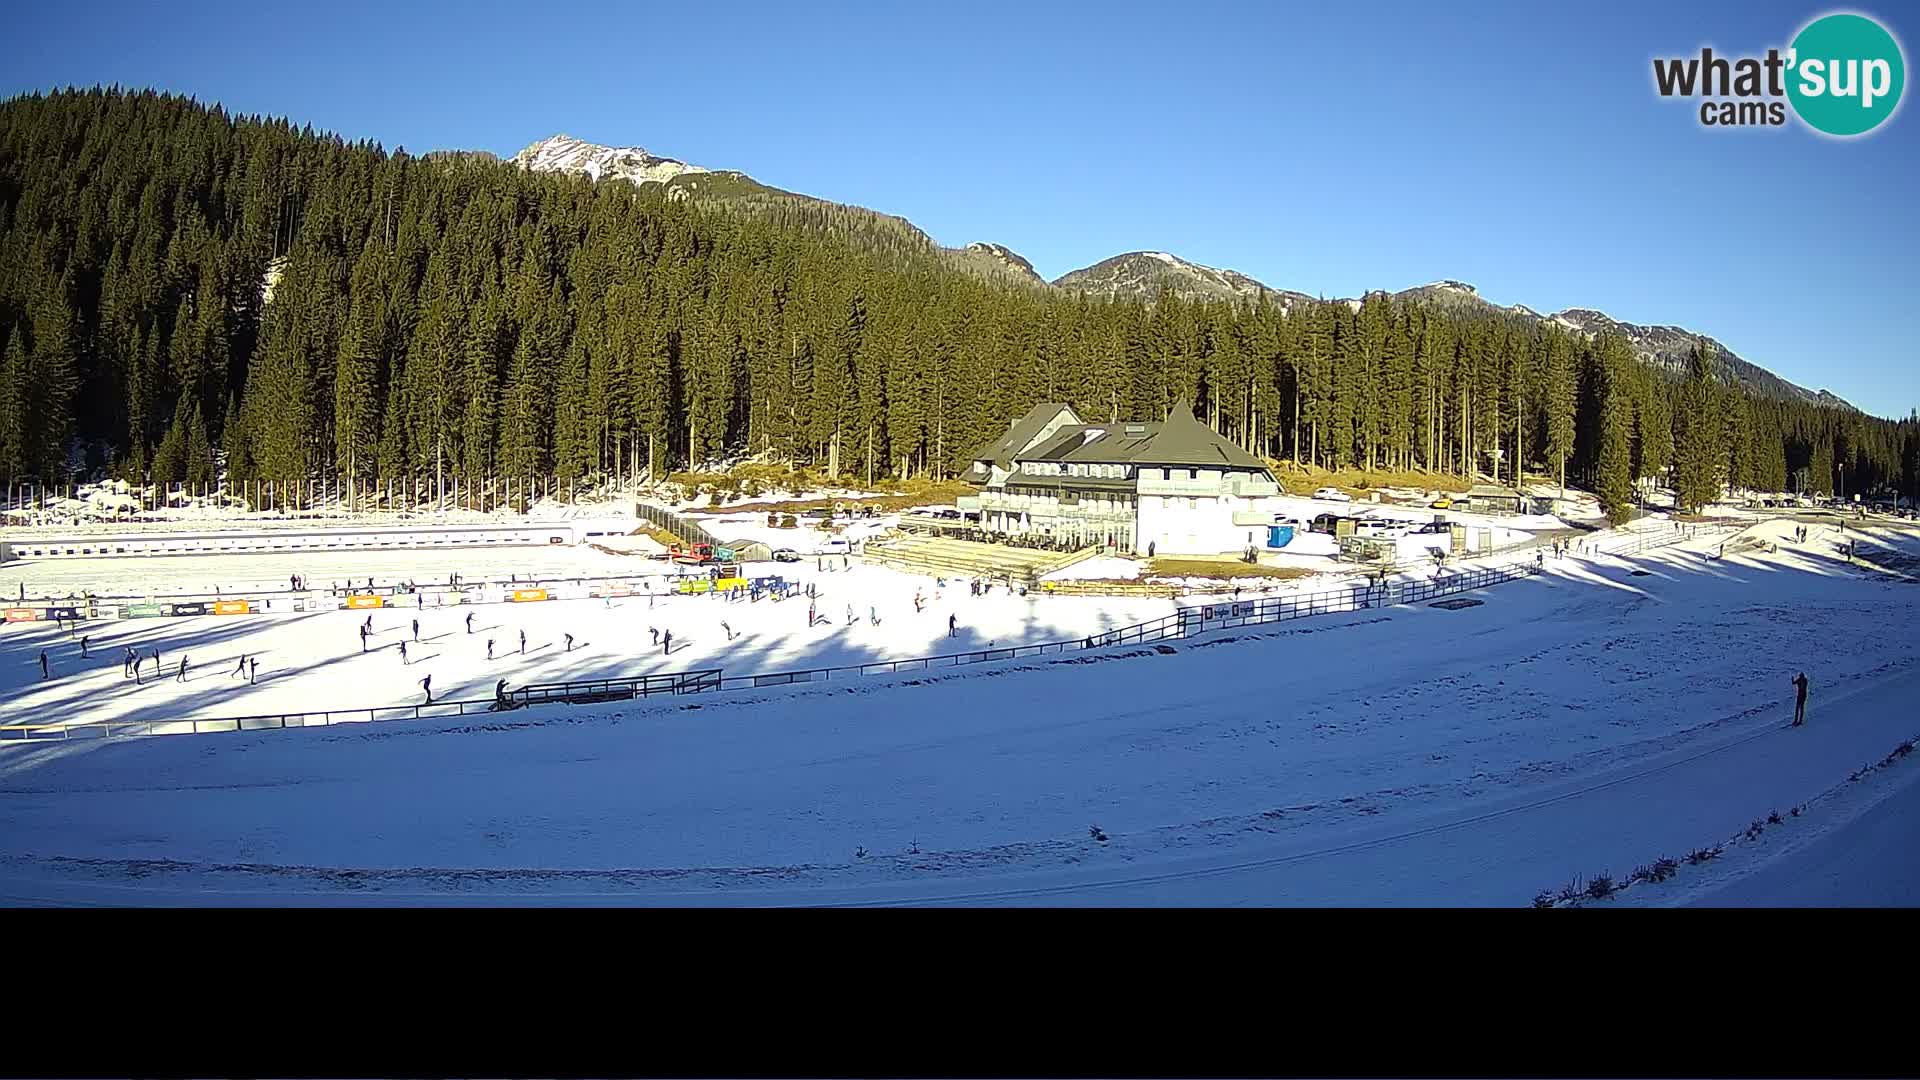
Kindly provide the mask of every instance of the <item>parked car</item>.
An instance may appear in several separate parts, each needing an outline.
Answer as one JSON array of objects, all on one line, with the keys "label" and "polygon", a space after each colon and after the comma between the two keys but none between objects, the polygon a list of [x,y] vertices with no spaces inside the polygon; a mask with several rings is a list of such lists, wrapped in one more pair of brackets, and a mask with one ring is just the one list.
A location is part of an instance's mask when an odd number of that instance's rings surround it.
[{"label": "parked car", "polygon": [[772,559],[777,562],[788,563],[799,562],[801,557],[795,549],[782,547],[773,551],[771,555]]},{"label": "parked car", "polygon": [[822,542],[818,549],[818,554],[825,555],[842,555],[850,553],[851,545],[846,539],[834,538]]},{"label": "parked car", "polygon": [[1430,509],[1443,510],[1451,509],[1454,505],[1454,501],[1450,496],[1442,495],[1429,504]]},{"label": "parked car", "polygon": [[1352,497],[1344,491],[1334,487],[1323,487],[1314,492],[1312,498],[1324,500],[1347,502],[1352,501]]}]

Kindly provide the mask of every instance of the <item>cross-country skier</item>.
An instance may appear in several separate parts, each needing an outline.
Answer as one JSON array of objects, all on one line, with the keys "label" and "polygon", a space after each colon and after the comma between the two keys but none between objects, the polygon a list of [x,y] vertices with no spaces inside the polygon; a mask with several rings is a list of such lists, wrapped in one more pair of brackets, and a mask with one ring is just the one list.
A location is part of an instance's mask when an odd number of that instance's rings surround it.
[{"label": "cross-country skier", "polygon": [[432,699],[430,686],[431,682],[431,674],[419,681],[425,695],[425,704],[432,705]]},{"label": "cross-country skier", "polygon": [[846,608],[847,625],[852,626],[858,619],[852,606],[848,604]]},{"label": "cross-country skier", "polygon": [[663,646],[663,655],[670,655],[672,635],[670,629],[664,632],[662,640]]},{"label": "cross-country skier", "polygon": [[570,652],[573,646],[574,637],[569,633],[563,635],[565,640],[565,651]]},{"label": "cross-country skier", "polygon": [[493,639],[488,639],[486,643],[487,654],[487,658],[490,662],[494,657],[494,643]]},{"label": "cross-country skier", "polygon": [[507,681],[503,678],[497,681],[495,691],[495,701],[494,708],[499,711],[508,708],[508,701],[506,693]]},{"label": "cross-country skier", "polygon": [[249,660],[249,674],[248,676],[250,685],[254,684],[257,680],[257,675],[258,661],[256,657]]},{"label": "cross-country skier", "polygon": [[877,609],[871,606],[870,605],[869,614],[870,624],[875,626],[879,625],[879,621],[877,617]]},{"label": "cross-country skier", "polygon": [[651,644],[658,645],[660,638],[660,631],[654,627],[649,627],[650,634],[652,635],[652,640]]},{"label": "cross-country skier", "polygon": [[49,678],[49,662],[46,650],[42,649],[39,654],[39,664],[42,674],[42,679],[45,680]]},{"label": "cross-country skier", "polygon": [[176,680],[183,683],[186,681],[186,674],[189,664],[190,656],[183,655],[179,664]]},{"label": "cross-country skier", "polygon": [[399,655],[404,665],[408,664],[407,644],[405,641],[399,642]]},{"label": "cross-country skier", "polygon": [[949,638],[957,636],[957,618],[954,614],[950,614],[949,619]]},{"label": "cross-country skier", "polygon": [[519,630],[519,651],[523,656],[526,651],[526,635],[524,629]]},{"label": "cross-country skier", "polygon": [[1796,689],[1796,702],[1793,726],[1801,726],[1804,721],[1806,703],[1809,683],[1805,673],[1801,672],[1791,681]]},{"label": "cross-country skier", "polygon": [[89,640],[89,636],[81,636],[80,641],[81,654],[83,658],[88,658],[89,654],[88,652]]},{"label": "cross-country skier", "polygon": [[416,617],[411,624],[413,641],[417,642],[419,639],[419,632],[420,626],[419,621]]},{"label": "cross-country skier", "polygon": [[471,635],[473,632],[472,624],[473,620],[473,612],[468,612],[465,617],[466,634]]},{"label": "cross-country skier", "polygon": [[363,653],[367,651],[368,631],[367,627],[363,624],[359,630],[359,635]]},{"label": "cross-country skier", "polygon": [[230,674],[230,678],[239,677],[244,677],[246,673],[247,663],[247,658],[245,654],[241,654],[236,667]]},{"label": "cross-country skier", "polygon": [[124,647],[123,666],[123,678],[133,676],[133,668],[135,661],[135,655],[133,650],[130,646]]},{"label": "cross-country skier", "polygon": [[725,620],[721,620],[720,624],[726,636],[727,642],[733,640],[734,635],[729,623]]}]

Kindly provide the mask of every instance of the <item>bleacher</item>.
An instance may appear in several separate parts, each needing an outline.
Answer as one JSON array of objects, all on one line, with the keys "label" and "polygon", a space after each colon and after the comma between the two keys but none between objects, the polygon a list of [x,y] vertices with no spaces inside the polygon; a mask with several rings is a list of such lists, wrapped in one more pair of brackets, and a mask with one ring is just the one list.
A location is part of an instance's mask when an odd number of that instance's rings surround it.
[{"label": "bleacher", "polygon": [[863,551],[864,560],[912,573],[940,577],[976,578],[1034,587],[1042,576],[1098,554],[1097,547],[1068,552],[1024,548],[928,536],[899,536],[867,542]]}]

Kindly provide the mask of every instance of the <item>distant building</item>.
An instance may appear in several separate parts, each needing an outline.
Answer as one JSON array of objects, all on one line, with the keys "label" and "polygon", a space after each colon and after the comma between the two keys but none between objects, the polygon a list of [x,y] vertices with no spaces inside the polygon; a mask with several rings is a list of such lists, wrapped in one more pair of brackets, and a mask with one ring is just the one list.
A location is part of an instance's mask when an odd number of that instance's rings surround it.
[{"label": "distant building", "polygon": [[1489,484],[1472,485],[1466,496],[1467,508],[1473,513],[1519,514],[1531,511],[1533,500],[1519,491],[1504,486]]},{"label": "distant building", "polygon": [[1266,464],[1196,420],[1183,401],[1161,422],[1085,424],[1065,403],[1041,404],[1010,424],[1008,433],[978,451],[964,478],[980,487],[979,495],[963,497],[958,505],[988,533],[1003,535],[1043,535],[1078,545],[1109,545],[1120,551],[1163,554],[1213,554],[1244,549],[1259,534],[1234,521],[1235,513],[1260,509],[1281,489]]}]

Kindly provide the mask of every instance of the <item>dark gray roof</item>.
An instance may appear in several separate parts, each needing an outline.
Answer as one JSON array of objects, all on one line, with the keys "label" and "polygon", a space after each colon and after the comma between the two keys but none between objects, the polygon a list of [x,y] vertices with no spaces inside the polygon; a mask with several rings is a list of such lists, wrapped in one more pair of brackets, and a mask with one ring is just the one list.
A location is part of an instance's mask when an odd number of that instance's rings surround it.
[{"label": "dark gray roof", "polygon": [[1063,409],[1073,415],[1066,403],[1041,403],[1013,423],[1007,433],[987,445],[972,456],[973,461],[991,461],[1004,466],[1018,456]]},{"label": "dark gray roof", "polygon": [[[1164,422],[1133,424],[1081,424],[1062,426],[1047,442],[1015,456],[1022,460],[1159,465],[1202,466],[1265,470],[1266,464],[1196,420],[1184,402],[1178,402]],[[1089,440],[1088,432],[1099,431]]]}]

